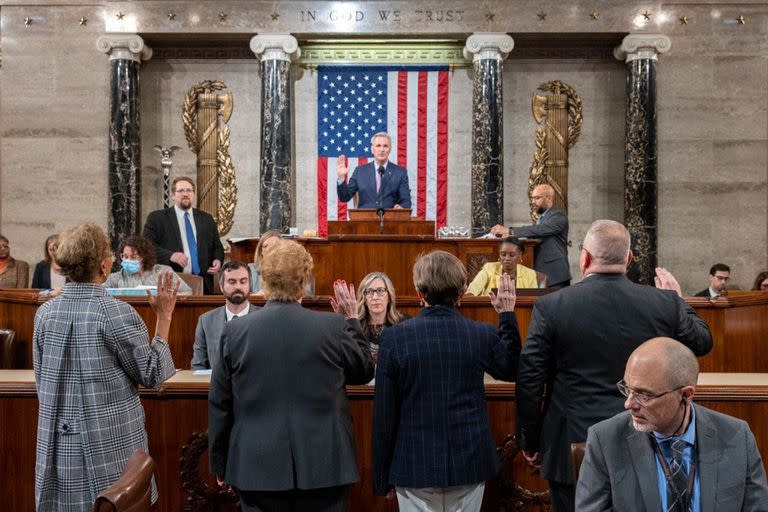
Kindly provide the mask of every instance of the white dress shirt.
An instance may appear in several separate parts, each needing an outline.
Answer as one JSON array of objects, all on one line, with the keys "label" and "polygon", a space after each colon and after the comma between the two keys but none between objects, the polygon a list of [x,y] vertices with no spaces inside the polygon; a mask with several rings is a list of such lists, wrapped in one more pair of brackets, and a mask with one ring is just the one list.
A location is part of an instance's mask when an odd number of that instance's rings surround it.
[{"label": "white dress shirt", "polygon": [[250,307],[250,303],[248,301],[245,308],[241,312],[236,314],[230,311],[226,305],[225,309],[226,321],[228,322],[237,317],[242,317],[248,315]]}]

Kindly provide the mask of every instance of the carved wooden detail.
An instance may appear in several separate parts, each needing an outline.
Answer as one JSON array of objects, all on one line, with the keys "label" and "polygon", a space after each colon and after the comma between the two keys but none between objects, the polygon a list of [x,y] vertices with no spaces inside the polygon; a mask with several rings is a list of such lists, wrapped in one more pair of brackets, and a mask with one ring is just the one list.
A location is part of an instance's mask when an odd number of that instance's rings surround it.
[{"label": "carved wooden detail", "polygon": [[468,253],[467,256],[466,266],[467,272],[468,283],[472,281],[489,259],[487,254],[477,253]]},{"label": "carved wooden detail", "polygon": [[515,478],[513,462],[520,451],[516,444],[515,434],[511,434],[506,437],[502,446],[497,448],[501,461],[498,478],[500,491],[499,511],[504,512],[521,512],[532,509],[544,511],[550,511],[550,502],[549,491],[538,492],[527,489],[518,484]]},{"label": "carved wooden detail", "polygon": [[208,436],[207,432],[194,432],[190,439],[182,448],[182,454],[179,462],[182,487],[186,493],[184,512],[223,512],[230,511],[234,512],[239,510],[239,499],[233,490],[224,491],[216,485],[211,485],[201,476],[199,466],[201,456],[208,450]]}]

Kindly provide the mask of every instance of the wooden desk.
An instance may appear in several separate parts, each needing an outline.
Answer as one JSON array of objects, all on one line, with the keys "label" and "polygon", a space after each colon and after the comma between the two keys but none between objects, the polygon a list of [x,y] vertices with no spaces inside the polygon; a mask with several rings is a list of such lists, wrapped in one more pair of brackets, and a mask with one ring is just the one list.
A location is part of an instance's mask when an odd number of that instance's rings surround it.
[{"label": "wooden desk", "polygon": [[[464,263],[471,280],[486,262],[498,260],[498,250],[499,240],[483,239],[435,238],[430,235],[339,235],[328,239],[310,238],[297,239],[313,257],[316,294],[332,294],[332,283],[337,279],[344,279],[357,285],[364,276],[373,271],[383,271],[387,273],[399,295],[415,295],[412,276],[412,268],[417,256],[435,250],[443,250],[455,255]],[[252,238],[231,243],[230,255],[232,259],[248,262],[252,261],[258,238]],[[537,242],[533,240],[526,240],[522,264],[533,269],[533,250]]]},{"label": "wooden desk", "polygon": [[[768,372],[768,351],[765,347],[768,330],[768,292],[743,292],[712,302],[705,298],[685,297],[688,301],[706,321],[713,333],[714,347],[710,354],[700,359],[701,370],[707,372]],[[2,290],[0,294],[0,327],[16,330],[17,343],[16,368],[32,368],[31,342],[35,312],[44,299],[40,299],[35,290]],[[198,318],[202,313],[225,304],[222,296],[181,296],[178,300],[170,330],[169,341],[177,368],[189,368],[192,356],[195,329]],[[497,323],[497,316],[487,297],[468,297],[461,301],[460,312],[467,317],[493,324]],[[521,336],[524,340],[529,325],[533,306],[543,291],[539,290],[520,291],[516,308],[516,313]],[[144,297],[125,297],[126,302],[130,303],[144,320],[151,334],[155,324],[155,316]],[[412,316],[418,314],[420,301],[415,297],[398,297],[398,308]],[[332,311],[327,296],[305,298],[302,303],[306,307],[317,310]],[[260,305],[264,303],[263,299],[251,299],[253,304]]]},{"label": "wooden desk", "polygon": [[[183,447],[195,432],[207,431],[207,400],[208,378],[192,376],[188,370],[179,373],[156,390],[142,390],[142,402],[145,409],[150,452],[157,462],[155,474],[159,493],[157,512],[183,511],[185,496],[179,472],[179,462]],[[13,511],[32,510],[34,505],[34,465],[38,406],[32,372],[27,370],[0,371],[0,465],[0,471],[7,485],[0,486],[0,500],[4,509]],[[749,422],[764,460],[768,460],[768,374],[701,374],[695,403],[744,419]],[[371,431],[373,406],[371,386],[349,386],[348,391],[355,435],[358,465],[362,480],[352,488],[348,511],[353,512],[367,511],[378,512],[397,510],[394,503],[372,495],[371,468]],[[515,405],[514,400],[515,385],[486,378],[486,391],[491,429],[497,445],[501,446],[508,434],[514,432]],[[511,463],[502,466],[502,474],[526,488],[540,491],[546,488],[545,482],[533,475],[518,455]],[[506,487],[497,479],[487,484],[483,511],[497,511]],[[207,456],[198,465],[203,473],[207,473]]]}]

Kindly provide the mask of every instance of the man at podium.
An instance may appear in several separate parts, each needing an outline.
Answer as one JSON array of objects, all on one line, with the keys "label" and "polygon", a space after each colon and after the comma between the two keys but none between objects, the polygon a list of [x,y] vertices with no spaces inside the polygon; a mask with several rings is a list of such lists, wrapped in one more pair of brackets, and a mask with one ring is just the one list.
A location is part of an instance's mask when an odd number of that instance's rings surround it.
[{"label": "man at podium", "polygon": [[393,208],[411,208],[411,197],[408,179],[408,171],[388,160],[391,149],[391,138],[385,131],[374,134],[371,140],[371,152],[374,156],[374,161],[356,167],[348,181],[346,179],[349,172],[349,168],[346,157],[342,155],[337,158],[337,193],[339,201],[346,202],[359,192],[358,208],[386,209]]}]

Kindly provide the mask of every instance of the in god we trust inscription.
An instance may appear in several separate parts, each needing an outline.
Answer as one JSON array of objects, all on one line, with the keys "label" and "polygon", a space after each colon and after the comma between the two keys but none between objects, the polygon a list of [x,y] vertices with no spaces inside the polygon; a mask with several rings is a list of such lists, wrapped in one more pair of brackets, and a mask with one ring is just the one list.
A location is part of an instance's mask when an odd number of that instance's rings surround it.
[{"label": "in god we trust inscription", "polygon": [[312,9],[310,10],[302,10],[298,12],[299,21],[303,23],[313,23],[328,22],[341,24],[376,23],[396,23],[407,22],[426,23],[446,23],[463,22],[465,11],[458,9],[419,9],[411,11],[381,9],[371,10],[349,9],[332,9],[328,10]]}]

